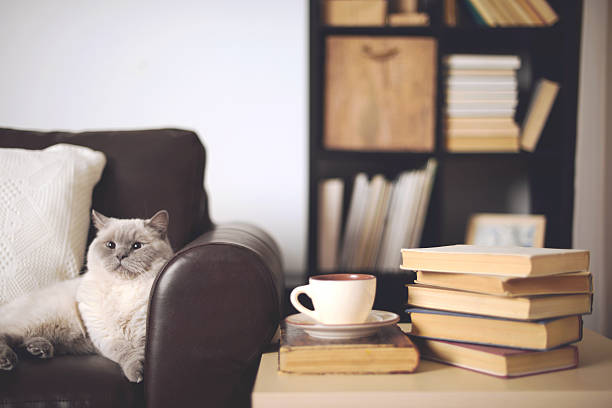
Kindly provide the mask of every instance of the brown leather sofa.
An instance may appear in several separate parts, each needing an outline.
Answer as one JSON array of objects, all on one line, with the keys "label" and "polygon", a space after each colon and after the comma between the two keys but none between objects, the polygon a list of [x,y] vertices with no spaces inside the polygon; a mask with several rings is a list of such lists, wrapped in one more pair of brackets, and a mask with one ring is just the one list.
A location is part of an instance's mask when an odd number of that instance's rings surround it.
[{"label": "brown leather sofa", "polygon": [[0,373],[0,407],[197,407],[249,406],[250,395],[262,350],[273,337],[280,318],[284,283],[279,249],[271,237],[259,228],[244,224],[214,225],[209,217],[207,196],[203,184],[206,156],[204,147],[194,132],[174,129],[70,133],[64,132],[40,132],[0,129],[0,147],[41,149],[57,143],[83,145],[106,153],[107,165],[93,195],[93,208],[105,215],[121,218],[147,218],[161,208],[170,212],[169,236],[176,253],[159,275],[150,294],[144,383],[132,384],[124,378],[118,365],[101,356],[57,356],[49,360],[23,359],[14,371]]}]

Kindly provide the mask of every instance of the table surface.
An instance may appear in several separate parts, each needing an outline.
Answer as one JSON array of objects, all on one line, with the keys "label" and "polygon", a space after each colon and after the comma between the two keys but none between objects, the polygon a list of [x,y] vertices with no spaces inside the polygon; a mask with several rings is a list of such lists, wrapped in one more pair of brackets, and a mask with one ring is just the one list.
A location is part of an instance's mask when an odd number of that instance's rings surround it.
[{"label": "table surface", "polygon": [[[612,407],[612,340],[585,328],[583,340],[577,344],[579,349],[579,366],[575,369],[511,379],[503,379],[422,359],[414,374],[368,375],[307,375],[278,373],[278,352],[263,353],[252,396],[253,408],[270,407],[375,407],[451,407],[490,407],[494,404],[495,408],[512,407],[577,407],[583,405],[587,407]],[[405,332],[410,330],[410,324],[399,324]]]}]

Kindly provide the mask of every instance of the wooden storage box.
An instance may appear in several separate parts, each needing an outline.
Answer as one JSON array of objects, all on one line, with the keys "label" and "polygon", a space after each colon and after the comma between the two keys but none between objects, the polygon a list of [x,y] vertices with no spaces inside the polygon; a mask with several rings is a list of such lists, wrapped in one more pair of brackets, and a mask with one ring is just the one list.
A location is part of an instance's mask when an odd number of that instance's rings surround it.
[{"label": "wooden storage box", "polygon": [[333,26],[384,26],[387,9],[387,0],[323,0],[323,20],[325,24]]},{"label": "wooden storage box", "polygon": [[328,149],[350,150],[430,152],[434,150],[435,136],[437,41],[430,37],[403,37],[331,36],[327,38],[323,146]]}]

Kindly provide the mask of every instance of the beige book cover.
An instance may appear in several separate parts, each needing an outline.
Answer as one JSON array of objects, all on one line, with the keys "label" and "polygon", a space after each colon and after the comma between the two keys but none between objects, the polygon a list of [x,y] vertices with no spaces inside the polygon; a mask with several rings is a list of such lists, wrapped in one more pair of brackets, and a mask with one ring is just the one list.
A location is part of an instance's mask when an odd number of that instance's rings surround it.
[{"label": "beige book cover", "polygon": [[524,121],[521,134],[521,146],[524,150],[532,152],[535,150],[559,90],[559,84],[555,82],[545,79],[541,79],[538,83],[527,112]]},{"label": "beige book cover", "polygon": [[586,250],[574,249],[539,248],[519,247],[494,247],[474,245],[452,245],[428,248],[402,249],[402,269],[413,270],[422,270],[438,272],[465,273],[510,276],[542,276],[589,270],[590,253]]}]

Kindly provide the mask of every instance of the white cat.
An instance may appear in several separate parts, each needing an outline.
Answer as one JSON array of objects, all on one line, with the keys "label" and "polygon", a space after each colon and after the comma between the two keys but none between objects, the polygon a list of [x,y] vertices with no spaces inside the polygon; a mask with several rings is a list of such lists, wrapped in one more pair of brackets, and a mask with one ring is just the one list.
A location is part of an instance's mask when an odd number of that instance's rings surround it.
[{"label": "white cat", "polygon": [[167,211],[159,211],[150,220],[134,219],[128,220],[109,218],[93,211],[93,221],[99,232],[88,249],[88,272],[81,277],[54,285],[18,299],[0,307],[0,369],[10,370],[16,366],[18,360],[13,348],[23,347],[32,356],[40,358],[51,358],[55,354],[79,354],[97,352],[119,364],[128,380],[139,383],[143,378],[144,354],[148,300],[154,279],[173,253],[167,237],[168,215]]}]

